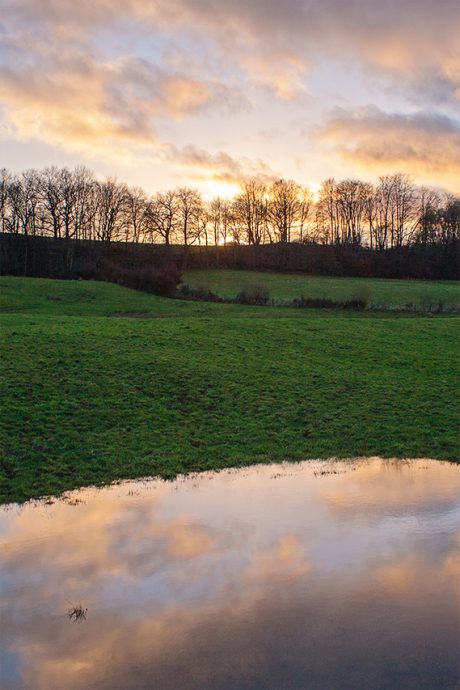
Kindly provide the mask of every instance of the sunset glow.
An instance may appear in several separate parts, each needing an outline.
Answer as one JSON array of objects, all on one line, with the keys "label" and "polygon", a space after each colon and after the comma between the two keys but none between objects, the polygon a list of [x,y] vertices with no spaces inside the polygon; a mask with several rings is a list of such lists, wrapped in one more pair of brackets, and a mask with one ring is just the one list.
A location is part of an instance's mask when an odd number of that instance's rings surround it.
[{"label": "sunset glow", "polygon": [[205,196],[231,197],[240,179],[253,176],[269,179],[284,177],[312,187],[326,177],[358,177],[374,181],[379,175],[399,171],[412,175],[415,181],[460,192],[460,5],[457,0],[348,1],[330,0],[271,2],[159,0],[130,2],[95,0],[48,2],[44,0],[6,0],[2,5],[0,32],[0,128],[1,164],[14,171],[51,165],[87,165],[100,176],[113,175],[133,185],[141,185],[148,193],[178,185],[196,186]]},{"label": "sunset glow", "polygon": [[460,313],[460,0],[0,0],[0,548],[2,636],[0,643],[0,690],[222,690],[454,688],[458,680],[459,488],[458,340]]},{"label": "sunset glow", "polygon": [[235,183],[229,183],[210,180],[203,183],[202,188],[203,197],[206,201],[217,197],[224,199],[231,199],[239,192],[239,186]]}]

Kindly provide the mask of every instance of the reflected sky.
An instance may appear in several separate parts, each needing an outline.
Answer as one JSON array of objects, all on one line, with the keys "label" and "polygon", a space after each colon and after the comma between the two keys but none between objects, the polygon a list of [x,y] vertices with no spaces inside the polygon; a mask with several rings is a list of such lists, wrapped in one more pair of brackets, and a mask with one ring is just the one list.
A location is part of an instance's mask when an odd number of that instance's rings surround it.
[{"label": "reflected sky", "polygon": [[[215,690],[255,689],[364,690],[454,689],[459,680],[460,580],[460,466],[423,459],[409,462],[373,459],[261,466],[181,478],[172,484],[159,481],[131,482],[68,494],[63,500],[7,506],[0,509],[0,617],[0,687],[4,690],[128,690],[141,688]],[[67,610],[79,604],[88,609],[87,618],[76,623],[68,619]]]}]

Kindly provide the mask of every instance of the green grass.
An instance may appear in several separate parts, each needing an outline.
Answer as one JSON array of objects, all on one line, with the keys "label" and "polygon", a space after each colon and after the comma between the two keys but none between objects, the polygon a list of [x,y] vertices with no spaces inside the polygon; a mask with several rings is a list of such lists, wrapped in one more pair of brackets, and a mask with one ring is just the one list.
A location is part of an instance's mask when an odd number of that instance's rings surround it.
[{"label": "green grass", "polygon": [[460,305],[460,284],[454,281],[432,281],[392,280],[373,278],[344,278],[270,273],[234,270],[192,270],[184,275],[183,282],[195,288],[205,287],[222,297],[234,297],[242,289],[256,285],[265,286],[270,292],[270,297],[276,301],[287,301],[302,296],[306,298],[325,298],[337,301],[349,300],[358,295],[366,297],[370,305],[393,307],[400,307],[410,304],[421,306],[437,305],[440,301],[447,305]]},{"label": "green grass", "polygon": [[[365,455],[458,459],[458,316],[429,317],[262,308],[165,300],[104,283],[52,281],[1,277],[0,357],[0,501],[22,500],[84,485],[147,475],[173,476],[177,473],[273,461]],[[116,318],[119,312],[142,315],[147,318]]]},{"label": "green grass", "polygon": [[42,279],[28,279],[0,276],[0,313],[22,313],[45,314],[51,316],[96,316],[133,315],[140,317],[176,316],[182,313],[189,315],[190,311],[201,312],[202,305],[192,305],[192,309],[187,303],[158,298],[148,294],[132,290],[128,290],[109,283],[90,281],[69,281]]}]

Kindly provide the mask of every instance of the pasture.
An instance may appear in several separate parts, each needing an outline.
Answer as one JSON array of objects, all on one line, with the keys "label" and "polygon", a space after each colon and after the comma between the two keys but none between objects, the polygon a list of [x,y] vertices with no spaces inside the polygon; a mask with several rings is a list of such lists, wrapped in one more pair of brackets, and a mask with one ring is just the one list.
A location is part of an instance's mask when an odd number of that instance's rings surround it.
[{"label": "pasture", "polygon": [[178,473],[285,460],[358,456],[425,457],[458,460],[458,317],[337,312],[333,311],[254,307],[163,299],[106,283],[1,277],[0,441],[1,501],[20,501],[85,485],[150,475],[172,478]]},{"label": "pasture", "polygon": [[221,297],[234,297],[242,290],[256,286],[260,286],[269,290],[270,298],[277,302],[289,301],[302,296],[309,299],[329,299],[339,302],[349,300],[357,297],[366,299],[370,306],[385,308],[401,308],[409,306],[432,308],[441,303],[447,306],[460,305],[460,284],[455,281],[426,281],[371,278],[350,278],[310,275],[274,273],[223,269],[225,270],[195,270],[186,272],[182,281],[194,288],[207,288]]}]

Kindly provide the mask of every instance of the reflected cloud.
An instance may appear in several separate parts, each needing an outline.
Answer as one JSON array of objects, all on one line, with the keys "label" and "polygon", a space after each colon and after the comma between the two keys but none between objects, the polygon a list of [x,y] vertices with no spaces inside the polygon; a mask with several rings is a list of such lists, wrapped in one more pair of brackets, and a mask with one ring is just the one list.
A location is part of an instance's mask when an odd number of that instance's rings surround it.
[{"label": "reflected cloud", "polygon": [[[340,482],[323,486],[320,490],[321,498],[328,510],[335,514],[352,520],[354,516],[372,519],[386,516],[411,514],[412,515],[426,515],[458,505],[458,486],[450,481],[449,464],[438,461],[436,480],[434,480],[432,461],[418,460],[415,467],[412,461],[396,460],[376,460],[359,463],[354,472],[345,474]],[[445,473],[443,467],[448,468]]]},{"label": "reflected cloud", "polygon": [[[225,534],[219,540],[212,527],[191,521],[180,515],[169,520],[161,520],[157,515],[160,496],[169,491],[160,484],[153,494],[134,500],[127,496],[120,498],[112,494],[97,493],[88,503],[72,506],[59,501],[49,507],[25,507],[7,527],[0,541],[0,552],[4,555],[3,576],[6,592],[21,592],[20,609],[25,610],[39,602],[46,605],[52,616],[67,609],[69,601],[79,601],[84,591],[86,604],[93,606],[101,591],[140,582],[144,578],[165,572],[176,563],[183,563],[210,553],[228,542]],[[33,589],[28,587],[31,573],[35,573]],[[59,583],[63,575],[65,583]]]},{"label": "reflected cloud", "polygon": [[288,534],[281,537],[275,546],[256,553],[253,559],[246,570],[245,577],[250,581],[260,581],[268,580],[291,581],[299,579],[303,577],[309,572],[311,565],[305,554],[305,546],[300,538],[292,534]]},{"label": "reflected cloud", "polygon": [[[0,646],[9,671],[2,684],[9,690],[87,690],[132,690],[148,687],[222,690],[259,687],[274,690],[284,686],[365,690],[397,687],[402,677],[420,690],[454,686],[457,670],[459,539],[458,529],[460,473],[457,465],[426,460],[404,462],[373,460],[334,463],[335,473],[326,473],[327,462],[262,466],[177,480],[175,484],[160,482],[122,484],[100,490],[89,489],[70,495],[73,505],[59,501],[50,506],[40,502],[0,511],[1,543],[0,607],[4,632]],[[76,625],[68,620],[69,600],[88,608],[87,618]]]}]

